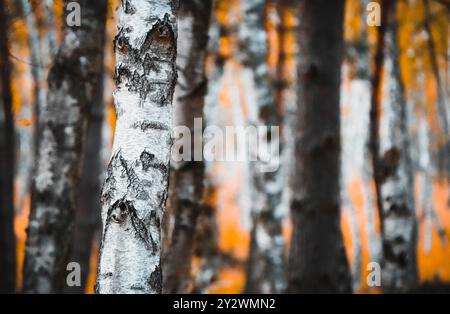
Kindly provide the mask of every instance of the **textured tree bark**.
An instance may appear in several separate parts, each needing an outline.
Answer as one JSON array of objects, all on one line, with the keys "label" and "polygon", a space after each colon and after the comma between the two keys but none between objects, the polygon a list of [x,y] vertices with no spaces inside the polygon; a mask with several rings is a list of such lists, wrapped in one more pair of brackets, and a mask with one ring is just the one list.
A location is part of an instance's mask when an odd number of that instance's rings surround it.
[{"label": "textured tree bark", "polygon": [[13,190],[15,150],[14,139],[14,128],[12,108],[11,73],[11,65],[9,61],[9,53],[8,46],[9,42],[7,33],[9,29],[6,8],[6,4],[4,0],[0,0],[0,87],[1,97],[0,102],[2,106],[0,112],[0,293],[13,293],[15,290],[16,266],[16,255],[14,227],[14,215]]},{"label": "textured tree bark", "polygon": [[98,75],[102,46],[98,38],[98,30],[105,21],[106,1],[98,1],[78,0],[82,9],[82,27],[65,27],[63,41],[56,56],[48,78],[49,91],[47,99],[42,108],[39,118],[38,137],[35,176],[32,185],[32,201],[25,256],[23,290],[27,293],[45,293],[62,292],[65,282],[66,266],[70,251],[75,210],[75,197],[82,157],[82,147],[85,131],[87,105],[93,102]]},{"label": "textured tree bark", "polygon": [[[77,207],[71,261],[78,262],[81,267],[81,286],[66,287],[66,292],[71,293],[82,293],[86,290],[86,285],[90,269],[90,258],[94,241],[100,239],[101,223],[101,206],[99,198],[101,187],[101,177],[104,167],[101,155],[102,139],[102,131],[104,116],[103,84],[104,68],[104,48],[106,34],[105,29],[106,23],[102,23],[95,33],[96,39],[102,49],[96,53],[100,55],[92,61],[99,64],[92,65],[98,70],[92,88],[94,93],[91,101],[86,109],[87,119],[87,123],[86,144],[83,153],[83,163],[80,182],[77,193]],[[107,11],[107,2],[103,1],[104,10]]]},{"label": "textured tree bark", "polygon": [[203,130],[195,130],[194,119],[203,119],[204,98],[206,93],[207,84],[205,76],[205,65],[207,53],[208,31],[212,3],[208,0],[185,0],[180,2],[180,6],[178,10],[178,40],[177,44],[179,53],[177,57],[178,79],[174,95],[175,126],[186,126],[191,132],[192,137],[184,142],[191,147],[191,161],[172,162],[169,197],[172,210],[174,214],[174,226],[171,238],[171,244],[163,265],[163,293],[187,293],[190,281],[190,269],[194,243],[195,228],[201,205],[203,189],[204,169],[204,163],[200,160],[195,160],[194,151],[195,145],[201,145],[202,138],[194,138],[195,132],[199,133]]},{"label": "textured tree bark", "polygon": [[161,218],[165,205],[168,187],[170,153],[172,142],[172,99],[177,76],[175,63],[177,30],[175,14],[177,3],[172,0],[123,0],[119,9],[119,32],[115,39],[116,61],[116,90],[114,94],[117,120],[112,154],[101,196],[103,231],[96,287],[96,293],[162,293],[162,280],[160,260],[161,242]]},{"label": "textured tree bark", "polygon": [[293,293],[305,292],[316,293],[340,293],[351,292],[351,280],[340,228],[340,189],[339,179],[340,129],[340,112],[339,108],[341,63],[343,58],[343,23],[344,1],[318,0],[314,1],[304,0],[299,2],[299,31],[298,35],[299,53],[298,78],[299,82],[297,124],[295,139],[296,163],[293,198],[291,206],[293,226],[289,263],[288,282],[288,292]]},{"label": "textured tree bark", "polygon": [[[253,187],[252,206],[251,210],[252,226],[250,248],[245,291],[249,293],[278,293],[283,291],[285,287],[284,274],[284,241],[282,235],[282,220],[283,216],[278,208],[281,202],[281,195],[283,187],[279,169],[272,172],[264,172],[259,165],[251,165],[251,172]],[[244,1],[240,3],[242,15],[239,34],[241,54],[241,60],[244,66],[252,70],[256,97],[256,117],[249,117],[251,125],[268,127],[281,125],[281,121],[277,108],[275,87],[270,77],[267,61],[268,53],[268,42],[265,24],[266,0],[261,0],[255,1]],[[267,145],[278,145],[281,151],[281,142],[275,143],[276,138],[271,138],[268,133]],[[270,129],[266,132],[270,133]]]},{"label": "textured tree bark", "polygon": [[414,201],[414,173],[410,153],[410,142],[409,138],[407,110],[403,83],[400,72],[399,54],[396,16],[397,0],[392,0],[388,8],[387,27],[385,36],[385,82],[387,82],[387,94],[383,102],[383,116],[381,120],[382,125],[380,132],[386,131],[381,142],[379,155],[381,166],[379,175],[380,183],[381,207],[382,213],[381,218],[382,230],[381,234],[383,255],[382,264],[382,285],[385,292],[404,292],[411,291],[415,286],[417,282],[416,249],[417,241],[417,225]]}]

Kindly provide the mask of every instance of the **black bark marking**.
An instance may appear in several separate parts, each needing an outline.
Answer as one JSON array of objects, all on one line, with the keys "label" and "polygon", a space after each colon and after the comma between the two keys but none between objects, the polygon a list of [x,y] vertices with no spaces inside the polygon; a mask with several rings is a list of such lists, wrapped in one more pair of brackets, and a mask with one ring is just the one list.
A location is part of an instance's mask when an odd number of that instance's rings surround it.
[{"label": "black bark marking", "polygon": [[[147,248],[147,249],[151,251],[152,255],[155,255],[157,252],[157,246],[151,234],[147,228],[147,223],[138,217],[137,212],[132,203],[133,202],[127,202],[127,206],[129,211],[132,225],[136,236],[143,241]],[[152,214],[151,212],[150,218]]]},{"label": "black bark marking", "polygon": [[111,207],[110,217],[113,222],[121,224],[125,221],[129,213],[128,202],[129,201],[117,200]]},{"label": "black bark marking", "polygon": [[128,164],[126,160],[120,155],[119,157],[123,171],[124,171],[128,181],[127,194],[131,191],[132,195],[138,199],[141,200],[148,200],[149,198],[148,192],[147,192],[133,168],[128,166]]},{"label": "black bark marking", "polygon": [[[132,225],[135,236],[139,239],[143,241],[147,249],[149,249],[154,255],[157,251],[157,247],[156,244],[147,228],[147,223],[143,220],[139,218],[136,210],[133,204],[133,202],[125,199],[126,195],[124,198],[118,200],[108,209],[107,220],[107,225],[111,222],[122,224],[129,216]],[[150,215],[150,221],[152,221],[153,211]],[[156,224],[157,228],[159,228],[159,224]]]},{"label": "black bark marking", "polygon": [[112,199],[115,191],[116,191],[116,180],[113,174],[113,164],[117,161],[119,152],[112,156],[111,160],[108,165],[107,168],[107,175],[101,191],[101,199],[102,203],[105,203]]},{"label": "black bark marking", "polygon": [[169,15],[165,14],[163,21],[159,20],[154,24],[152,28],[147,34],[143,44],[140,49],[141,52],[151,51],[167,61],[172,61],[174,60],[176,44],[175,36],[169,19]]},{"label": "black bark marking", "polygon": [[394,176],[396,175],[401,155],[401,153],[399,149],[395,147],[393,147],[385,152],[383,157],[381,161],[381,170],[382,170],[380,175],[381,181],[381,183],[384,183],[389,177]]},{"label": "black bark marking", "polygon": [[135,129],[139,128],[143,131],[146,131],[150,129],[160,130],[167,131],[169,130],[168,126],[165,124],[157,121],[141,120],[143,121],[138,121],[132,124],[131,128]]},{"label": "black bark marking", "polygon": [[136,11],[135,7],[128,1],[130,0],[126,0],[121,3],[123,3],[123,7],[124,11],[126,14],[130,14],[130,15],[135,13]]},{"label": "black bark marking", "polygon": [[168,166],[163,163],[156,158],[155,155],[147,151],[143,151],[140,156],[140,158],[142,165],[142,169],[147,172],[149,168],[152,168],[160,170],[165,176],[168,172]]},{"label": "black bark marking", "polygon": [[157,293],[161,293],[162,289],[162,274],[161,270],[159,266],[156,266],[155,270],[151,273],[149,280],[149,285],[155,289]]}]

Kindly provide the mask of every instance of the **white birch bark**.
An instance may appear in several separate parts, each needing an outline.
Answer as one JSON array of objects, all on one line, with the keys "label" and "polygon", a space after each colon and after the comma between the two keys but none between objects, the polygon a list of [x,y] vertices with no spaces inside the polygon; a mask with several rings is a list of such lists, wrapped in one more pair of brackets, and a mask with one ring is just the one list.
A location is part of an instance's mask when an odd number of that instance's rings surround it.
[{"label": "white birch bark", "polygon": [[55,16],[53,6],[54,1],[52,0],[45,0],[44,2],[44,6],[46,17],[47,30],[45,38],[46,46],[46,47],[48,51],[47,55],[50,63],[57,50],[57,43],[55,27],[56,27],[55,22]]},{"label": "white birch bark", "polygon": [[370,89],[369,60],[368,56],[369,46],[367,39],[366,14],[367,1],[361,1],[361,33],[346,45],[347,62],[344,67],[343,75],[351,81],[341,86],[341,92],[342,98],[341,105],[345,113],[341,112],[342,125],[341,129],[342,147],[341,169],[342,181],[342,199],[349,215],[350,226],[352,238],[352,266],[353,290],[359,289],[361,282],[361,244],[359,227],[356,215],[357,211],[350,198],[348,187],[352,179],[361,178],[363,186],[363,192],[365,204],[364,210],[366,214],[367,222],[366,230],[369,244],[369,257],[371,261],[378,260],[373,257],[378,255],[376,251],[380,244],[376,234],[374,213],[375,209],[372,199],[370,187],[370,176],[366,173],[369,164],[367,152],[369,115],[370,105]]},{"label": "white birch bark", "polygon": [[417,281],[416,251],[417,235],[417,225],[414,201],[414,176],[410,153],[410,142],[408,128],[407,106],[404,94],[404,87],[400,74],[399,53],[398,46],[396,12],[396,0],[390,8],[386,35],[385,58],[385,81],[387,85],[387,92],[382,101],[383,115],[381,120],[380,135],[381,141],[380,150],[382,169],[381,177],[382,231],[383,259],[382,264],[382,286],[386,292],[401,292],[413,289]]},{"label": "white birch bark", "polygon": [[421,174],[421,193],[420,198],[421,218],[423,218],[424,228],[424,237],[423,246],[426,256],[430,253],[432,246],[432,241],[433,225],[434,225],[439,236],[442,244],[446,244],[446,234],[434,205],[433,195],[434,173],[435,171],[432,166],[430,152],[430,132],[428,122],[425,118],[420,120],[418,135],[419,159],[418,161]]},{"label": "white birch bark", "polygon": [[21,158],[24,165],[22,180],[19,192],[20,205],[23,203],[25,196],[29,189],[30,179],[32,171],[33,171],[34,155],[28,153],[32,151],[36,149],[38,129],[39,112],[43,110],[46,99],[46,95],[47,91],[45,87],[45,78],[49,70],[44,67],[44,56],[41,50],[42,47],[38,32],[38,28],[35,15],[29,0],[21,0],[20,4],[24,15],[28,34],[28,41],[30,53],[30,63],[31,73],[33,80],[33,95],[34,101],[31,114],[34,115],[35,126],[32,134],[26,134],[32,132],[30,128],[25,130],[21,130],[21,137],[24,141],[29,143],[28,147],[28,152],[22,155]]},{"label": "white birch bark", "polygon": [[170,154],[172,139],[172,100],[176,79],[176,35],[175,0],[123,0],[119,9],[119,32],[115,39],[116,59],[116,89],[114,96],[117,120],[112,154],[102,192],[102,210],[103,232],[97,278],[96,293],[161,293],[162,282],[160,261],[161,237],[160,223],[167,195]]},{"label": "white birch bark", "polygon": [[65,27],[64,38],[49,74],[48,79],[49,90],[45,101],[39,114],[37,133],[36,167],[31,189],[32,198],[24,265],[24,293],[50,293],[61,292],[65,283],[66,268],[70,252],[75,208],[75,193],[78,182],[82,156],[81,155],[86,121],[85,110],[93,98],[93,83],[99,70],[95,59],[102,55],[98,52],[103,48],[96,35],[96,31],[105,20],[101,18],[106,13],[98,3],[85,0],[77,0],[83,8],[83,27],[75,28]]}]

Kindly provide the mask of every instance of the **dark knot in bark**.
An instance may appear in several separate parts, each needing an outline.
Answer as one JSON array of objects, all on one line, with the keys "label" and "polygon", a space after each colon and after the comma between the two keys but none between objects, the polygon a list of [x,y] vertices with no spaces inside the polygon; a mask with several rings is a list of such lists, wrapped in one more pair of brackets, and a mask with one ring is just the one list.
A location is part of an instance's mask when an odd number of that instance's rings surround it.
[{"label": "dark knot in bark", "polygon": [[118,223],[123,223],[128,215],[130,211],[129,206],[131,206],[131,204],[129,204],[129,201],[118,200],[112,205],[111,210],[110,217],[113,222]]}]

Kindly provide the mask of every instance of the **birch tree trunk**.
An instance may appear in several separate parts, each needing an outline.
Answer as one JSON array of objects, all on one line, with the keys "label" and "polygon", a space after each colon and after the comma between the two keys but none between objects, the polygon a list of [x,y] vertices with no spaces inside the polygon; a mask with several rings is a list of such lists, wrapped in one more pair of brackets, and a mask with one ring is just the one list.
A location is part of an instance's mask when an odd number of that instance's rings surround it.
[{"label": "birch tree trunk", "polygon": [[413,181],[414,175],[410,152],[410,146],[407,111],[404,93],[404,87],[400,72],[399,54],[396,16],[397,0],[392,0],[388,10],[385,51],[385,71],[388,95],[384,96],[382,124],[379,132],[387,131],[382,138],[380,149],[381,166],[380,181],[381,202],[382,246],[383,251],[382,270],[382,287],[387,292],[407,292],[414,288],[417,282],[416,250],[417,238],[417,225],[414,202],[414,185]]},{"label": "birch tree trunk", "polygon": [[11,73],[11,65],[9,61],[8,36],[8,28],[9,19],[7,18],[6,5],[5,0],[0,0],[0,87],[1,97],[0,102],[1,106],[0,113],[0,293],[13,293],[15,290],[16,266],[16,253],[14,227],[14,215],[13,190],[15,150],[14,139],[14,128],[12,108]]},{"label": "birch tree trunk", "polygon": [[46,45],[48,48],[48,52],[49,60],[51,61],[53,57],[57,50],[57,42],[55,28],[55,17],[53,5],[54,5],[54,1],[52,0],[44,0],[44,5],[45,13],[47,17],[46,20],[47,24]]},{"label": "birch tree trunk", "polygon": [[[448,120],[448,105],[446,101],[446,93],[444,85],[442,81],[438,62],[436,49],[430,24],[432,17],[431,9],[429,0],[422,0],[425,10],[424,27],[427,40],[428,51],[431,68],[436,84],[437,103],[436,104],[438,116],[444,136],[443,151],[443,165],[448,182],[450,183],[450,128]],[[448,204],[450,204],[450,187],[449,189]]]},{"label": "birch tree trunk", "polygon": [[167,197],[170,155],[172,140],[172,99],[177,76],[175,63],[177,30],[175,13],[177,2],[172,0],[123,0],[119,9],[119,32],[115,39],[116,61],[116,90],[114,94],[117,120],[112,154],[101,196],[103,231],[96,287],[96,293],[162,293],[162,280],[160,260],[161,242],[161,218]]},{"label": "birch tree trunk", "polygon": [[[284,276],[284,241],[282,235],[282,220],[283,216],[278,208],[281,202],[282,184],[279,169],[272,172],[264,172],[259,165],[252,165],[251,173],[253,186],[253,199],[251,211],[252,225],[249,258],[247,270],[247,279],[245,291],[249,293],[278,293],[283,291],[285,287]],[[241,57],[243,65],[252,70],[256,97],[256,117],[249,117],[251,124],[268,128],[272,126],[280,126],[281,121],[276,103],[276,91],[271,80],[267,63],[268,51],[268,41],[265,23],[266,0],[257,0],[253,1],[244,1],[240,3],[242,15],[239,36],[240,48],[242,52]],[[281,142],[275,143],[276,138],[271,138],[269,133],[267,146],[276,145],[281,146]],[[267,133],[271,132],[269,128]]]},{"label": "birch tree trunk", "polygon": [[[382,85],[382,77],[385,55],[385,37],[388,20],[388,12],[390,5],[390,0],[382,0],[380,3],[382,8],[381,17],[381,24],[377,29],[377,40],[374,57],[374,68],[371,80],[371,88],[370,111],[369,115],[370,119],[369,130],[369,147],[372,165],[372,172],[375,184],[376,200],[380,222],[382,222],[382,217],[383,213],[382,209],[381,182],[382,165],[379,157],[380,145],[380,136],[379,132],[380,126],[381,91]],[[380,223],[382,230],[384,225]]]},{"label": "birch tree trunk", "polygon": [[288,292],[293,293],[305,292],[314,293],[340,293],[351,292],[351,279],[340,227],[340,193],[339,174],[340,164],[339,160],[340,148],[340,112],[339,108],[341,63],[343,58],[343,25],[344,1],[316,0],[317,1],[302,0],[299,4],[299,31],[298,35],[299,53],[298,78],[299,82],[297,124],[295,139],[296,163],[293,198],[291,205],[291,215],[293,222],[293,231],[290,251],[288,281]]},{"label": "birch tree trunk", "polygon": [[195,130],[194,119],[203,119],[204,98],[206,93],[207,84],[205,74],[205,65],[207,53],[208,30],[212,4],[210,0],[183,0],[178,10],[178,35],[177,44],[179,53],[177,57],[178,81],[175,90],[174,108],[175,112],[175,125],[187,127],[191,132],[192,137],[184,142],[191,146],[190,161],[172,162],[170,185],[170,206],[175,216],[174,226],[169,251],[163,266],[164,282],[163,287],[164,293],[187,293],[189,284],[191,260],[193,251],[195,228],[201,205],[204,175],[204,163],[195,159],[194,153],[195,145],[202,145],[202,138],[194,138],[196,131],[198,135],[202,130]]},{"label": "birch tree trunk", "polygon": [[83,153],[83,164],[81,173],[81,177],[77,193],[77,208],[73,241],[73,248],[71,256],[71,261],[80,263],[81,275],[81,286],[67,287],[66,292],[73,293],[84,293],[90,269],[90,259],[94,240],[100,239],[101,225],[101,206],[99,198],[101,187],[101,177],[104,167],[101,154],[102,140],[102,132],[104,116],[103,84],[104,68],[104,50],[106,34],[106,25],[107,1],[102,1],[99,5],[104,13],[102,17],[103,21],[95,33],[96,39],[101,50],[97,51],[98,56],[91,61],[97,63],[92,65],[98,70],[95,80],[92,83],[92,89],[93,93],[91,101],[86,109],[87,123],[86,143]]},{"label": "birch tree trunk", "polygon": [[429,255],[432,248],[433,232],[433,224],[441,241],[442,245],[446,245],[446,232],[442,225],[434,204],[433,197],[435,171],[431,162],[431,158],[430,153],[431,149],[430,144],[430,132],[427,119],[426,117],[419,120],[418,140],[419,154],[419,158],[418,162],[421,174],[420,179],[421,185],[420,206],[422,210],[420,217],[423,218],[424,230],[424,234],[423,247],[425,255]]},{"label": "birch tree trunk", "polygon": [[31,60],[31,72],[34,83],[33,98],[34,96],[34,112],[35,126],[33,142],[35,153],[36,156],[37,152],[37,144],[39,140],[38,137],[40,133],[39,129],[40,125],[39,121],[40,119],[39,115],[42,110],[44,110],[44,105],[46,101],[46,91],[43,85],[45,78],[43,57],[42,57],[40,41],[36,19],[31,4],[28,0],[21,0],[22,11],[25,17],[28,34],[28,38]]},{"label": "birch tree trunk", "polygon": [[105,21],[105,1],[78,0],[82,11],[81,27],[65,27],[63,40],[48,76],[48,96],[39,117],[38,137],[35,175],[32,185],[32,201],[25,255],[23,291],[27,293],[47,293],[62,292],[65,282],[66,266],[70,251],[75,210],[75,194],[78,182],[82,156],[82,144],[84,139],[87,107],[93,101],[99,67],[100,52],[103,48],[98,38],[98,33]]},{"label": "birch tree trunk", "polygon": [[368,0],[362,0],[360,6],[360,17],[361,23],[360,32],[346,43],[345,53],[346,57],[343,69],[343,75],[349,80],[348,84],[341,84],[341,126],[342,154],[341,161],[341,177],[342,203],[349,219],[352,249],[352,268],[353,290],[358,290],[361,286],[362,255],[360,226],[357,218],[358,210],[351,200],[349,187],[352,179],[358,178],[362,179],[365,209],[367,220],[368,253],[370,261],[376,260],[376,249],[381,243],[376,233],[374,213],[376,209],[373,205],[371,196],[370,183],[371,176],[366,174],[369,165],[367,157],[368,128],[370,103],[370,85],[369,46],[367,34],[367,28],[366,17]]}]

